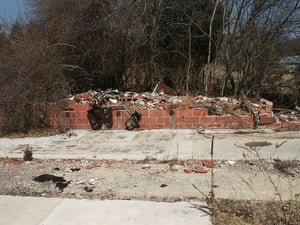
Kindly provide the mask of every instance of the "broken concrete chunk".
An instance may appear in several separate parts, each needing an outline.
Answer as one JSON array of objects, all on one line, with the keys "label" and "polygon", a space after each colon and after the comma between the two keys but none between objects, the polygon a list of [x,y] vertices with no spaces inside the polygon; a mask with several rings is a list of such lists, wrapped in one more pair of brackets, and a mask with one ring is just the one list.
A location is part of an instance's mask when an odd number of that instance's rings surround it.
[{"label": "broken concrete chunk", "polygon": [[205,169],[201,167],[199,167],[193,170],[195,171],[193,172],[198,173],[205,173],[209,172]]},{"label": "broken concrete chunk", "polygon": [[225,162],[227,164],[231,165],[231,166],[235,164],[237,162],[230,160],[229,160]]},{"label": "broken concrete chunk", "polygon": [[184,171],[186,173],[190,173],[194,172],[194,169],[192,168],[185,168]]},{"label": "broken concrete chunk", "polygon": [[151,167],[151,165],[149,164],[144,164],[142,167],[142,169],[150,169]]}]

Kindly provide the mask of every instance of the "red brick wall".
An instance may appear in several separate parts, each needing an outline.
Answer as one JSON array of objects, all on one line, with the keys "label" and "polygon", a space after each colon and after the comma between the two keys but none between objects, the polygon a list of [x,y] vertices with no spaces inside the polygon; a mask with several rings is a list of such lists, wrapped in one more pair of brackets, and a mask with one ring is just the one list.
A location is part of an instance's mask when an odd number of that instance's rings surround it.
[{"label": "red brick wall", "polygon": [[74,129],[90,129],[91,127],[88,120],[87,115],[87,111],[92,107],[88,104],[75,104],[75,102],[74,101],[70,101],[67,107],[63,110],[59,109],[57,106],[53,105],[47,106],[47,109],[50,121],[50,126],[54,128],[65,129],[67,128],[67,113],[69,113],[70,123],[71,128]]},{"label": "red brick wall", "polygon": [[[251,115],[237,116],[209,116],[207,109],[197,109],[180,108],[176,109],[173,109],[173,124],[174,128],[249,128],[253,128],[253,118]],[[142,115],[140,123],[140,129],[153,129],[172,128],[172,118],[170,109],[139,109],[138,112]],[[72,129],[91,129],[87,116],[87,111],[92,107],[88,104],[78,104],[72,101],[70,101],[67,108],[69,110],[70,124]],[[49,115],[51,127],[56,128],[65,129],[67,128],[66,117],[66,111],[61,111],[54,105],[49,105],[47,109]],[[121,110],[113,109],[113,125],[112,129],[125,129],[125,123],[128,118],[130,118],[130,113],[126,110]]]}]

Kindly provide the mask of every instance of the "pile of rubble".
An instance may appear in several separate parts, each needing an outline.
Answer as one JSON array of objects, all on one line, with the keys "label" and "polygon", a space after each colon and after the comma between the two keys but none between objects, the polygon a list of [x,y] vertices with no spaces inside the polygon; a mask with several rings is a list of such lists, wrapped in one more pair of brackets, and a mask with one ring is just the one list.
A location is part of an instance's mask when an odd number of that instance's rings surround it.
[{"label": "pile of rubble", "polygon": [[[68,100],[75,101],[76,103],[87,104],[96,104],[99,106],[106,106],[118,108],[122,108],[149,109],[163,109],[186,108],[207,108],[209,115],[215,115],[219,116],[226,115],[243,115],[248,114],[273,115],[273,103],[265,99],[255,100],[250,100],[245,97],[238,99],[231,97],[209,97],[200,95],[195,97],[182,96],[178,96],[174,90],[162,83],[158,83],[152,92],[136,93],[138,92],[121,92],[116,89],[109,89],[105,91],[91,91],[79,94],[73,96],[69,96]],[[276,112],[276,121],[297,121],[297,111]]]}]

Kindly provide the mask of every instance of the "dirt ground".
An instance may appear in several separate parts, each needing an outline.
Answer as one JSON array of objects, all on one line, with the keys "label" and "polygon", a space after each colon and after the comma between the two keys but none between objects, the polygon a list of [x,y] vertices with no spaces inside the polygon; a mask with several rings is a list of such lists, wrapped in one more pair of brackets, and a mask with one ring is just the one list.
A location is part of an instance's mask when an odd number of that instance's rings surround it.
[{"label": "dirt ground", "polygon": [[[0,195],[17,195],[32,196],[100,199],[128,199],[162,201],[203,200],[208,198],[212,185],[216,198],[229,199],[242,199],[271,200],[277,198],[279,194],[282,199],[297,199],[300,195],[300,162],[295,160],[291,161],[214,161],[213,169],[210,160],[184,160],[162,161],[149,159],[140,161],[134,160],[115,160],[57,159],[24,161],[20,159],[13,159],[1,158],[0,163]],[[212,183],[212,171],[214,179]]]}]

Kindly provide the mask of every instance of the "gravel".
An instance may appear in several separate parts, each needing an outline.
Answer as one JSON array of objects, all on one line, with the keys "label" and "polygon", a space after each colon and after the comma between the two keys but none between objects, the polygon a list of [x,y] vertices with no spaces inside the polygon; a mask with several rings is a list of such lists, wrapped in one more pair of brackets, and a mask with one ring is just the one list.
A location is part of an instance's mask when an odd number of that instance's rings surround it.
[{"label": "gravel", "polygon": [[[181,160],[161,161],[153,159],[141,160],[113,160],[69,159],[57,159],[24,161],[20,159],[14,159],[0,158],[0,195],[7,195],[55,197],[86,199],[127,199],[161,201],[170,202],[174,201],[203,200],[209,196],[211,184],[211,164],[207,165],[200,160]],[[284,185],[288,182],[293,194],[298,194],[300,182],[300,161],[285,162],[265,161],[214,161],[214,178],[216,197],[225,198],[260,198],[265,199],[277,195],[270,184],[270,177],[274,180],[279,189],[286,190]],[[195,169],[203,167],[207,173],[184,172],[188,168]],[[292,197],[285,192],[287,200]],[[239,189],[246,191],[239,195]],[[253,191],[256,195],[251,195]]]}]

